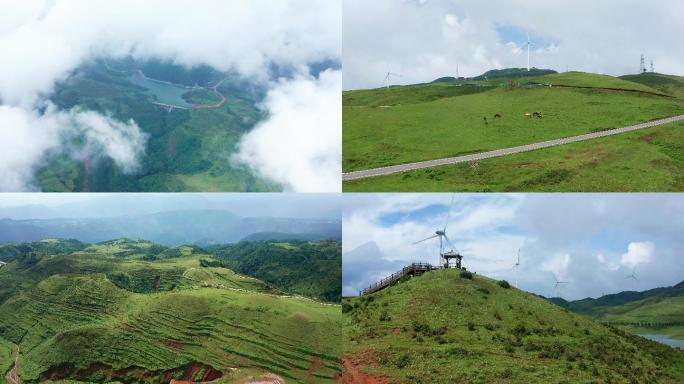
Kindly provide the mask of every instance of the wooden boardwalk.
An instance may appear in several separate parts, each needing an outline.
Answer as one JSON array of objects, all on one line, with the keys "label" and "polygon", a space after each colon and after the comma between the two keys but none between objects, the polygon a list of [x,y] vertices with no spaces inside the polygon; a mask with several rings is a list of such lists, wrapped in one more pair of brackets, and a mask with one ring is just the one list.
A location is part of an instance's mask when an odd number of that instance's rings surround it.
[{"label": "wooden boardwalk", "polygon": [[399,271],[386,278],[383,279],[378,282],[373,284],[367,288],[361,290],[360,294],[361,296],[371,294],[381,290],[389,286],[403,277],[407,275],[413,276],[433,270],[439,269],[439,267],[433,266],[427,263],[413,263],[403,268]]}]

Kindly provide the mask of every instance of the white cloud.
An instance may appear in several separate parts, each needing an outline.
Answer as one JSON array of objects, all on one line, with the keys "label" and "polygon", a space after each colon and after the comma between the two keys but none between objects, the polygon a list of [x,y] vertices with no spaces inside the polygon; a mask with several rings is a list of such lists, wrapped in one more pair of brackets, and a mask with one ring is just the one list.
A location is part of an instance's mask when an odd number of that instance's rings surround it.
[{"label": "white cloud", "polygon": [[249,165],[256,173],[285,185],[287,190],[299,192],[337,192],[341,190],[341,149],[342,131],[341,92],[341,72],[329,70],[322,73],[318,79],[300,76],[292,80],[282,80],[268,94],[264,106],[271,115],[241,139],[235,161]]},{"label": "white cloud", "polygon": [[[111,157],[124,172],[133,172],[137,169],[140,157],[144,151],[146,136],[133,121],[123,123],[95,112],[74,110],[66,112],[57,110],[49,104],[41,114],[18,107],[0,105],[0,169],[0,191],[24,191],[37,189],[32,183],[33,171],[45,161],[46,154],[64,153],[80,160],[85,156],[94,159],[104,156]],[[85,147],[73,145],[73,139],[85,137]],[[86,146],[88,151],[84,152]]]},{"label": "white cloud", "polygon": [[623,266],[632,268],[640,264],[645,264],[649,263],[652,259],[654,255],[656,247],[653,243],[646,241],[648,242],[631,242],[628,246],[627,252],[622,255],[620,261]]},{"label": "white cloud", "polygon": [[[475,76],[491,69],[506,67],[525,67],[527,60],[515,46],[508,45],[510,38],[497,34],[497,27],[506,26],[518,29],[522,35],[527,31],[531,34],[534,45],[531,65],[563,71],[567,69],[618,75],[637,72],[641,52],[654,61],[656,71],[684,75],[684,66],[680,54],[684,49],[683,43],[670,37],[684,34],[684,25],[680,22],[684,11],[684,3],[677,0],[662,0],[652,3],[635,0],[610,0],[598,2],[587,0],[495,0],[479,2],[464,0],[418,2],[389,0],[344,0],[344,89],[378,87],[388,67],[404,76],[394,81],[405,84],[430,81],[443,76],[455,76],[457,64],[460,76]],[[524,35],[516,42],[518,47],[524,43]]]},{"label": "white cloud", "polygon": [[[12,136],[11,141],[20,141],[23,134],[41,137],[47,134],[35,123],[53,121],[48,117],[40,118],[40,109],[57,82],[66,78],[83,62],[95,57],[122,57],[130,55],[138,59],[159,58],[187,66],[205,64],[223,70],[234,70],[247,77],[266,82],[271,64],[304,72],[309,64],[329,59],[340,60],[341,6],[340,0],[205,0],[198,5],[197,1],[129,0],[113,1],[99,0],[39,0],[18,3],[11,0],[0,0],[0,8],[13,10],[0,15],[0,104],[24,109],[24,115],[37,117],[24,120],[28,125],[13,127],[10,120],[0,120],[1,136]],[[16,163],[29,169],[6,169],[6,163],[0,163],[0,174],[15,174],[14,182],[24,183],[19,187],[26,188],[31,179],[31,168],[51,145],[24,145],[27,159]],[[118,156],[115,160],[129,170],[134,168],[124,156],[135,150],[133,142],[126,151],[123,147],[130,134],[121,134],[105,146],[107,154]],[[284,159],[294,154],[287,149],[298,147],[286,136],[281,136]],[[123,129],[131,123],[114,123],[109,117],[101,116],[98,121],[107,120],[108,126]],[[281,120],[282,128],[295,130],[301,123]],[[93,127],[99,126],[93,115],[83,115],[81,119],[88,118]],[[305,189],[311,185],[306,184],[292,189]],[[327,184],[325,190],[334,188]],[[3,115],[10,118],[7,110]]]}]

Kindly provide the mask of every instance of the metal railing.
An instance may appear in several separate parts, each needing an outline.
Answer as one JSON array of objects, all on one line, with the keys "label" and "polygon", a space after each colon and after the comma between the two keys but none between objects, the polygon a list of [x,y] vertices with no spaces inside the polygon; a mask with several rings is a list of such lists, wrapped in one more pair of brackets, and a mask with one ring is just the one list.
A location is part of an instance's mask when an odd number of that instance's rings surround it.
[{"label": "metal railing", "polygon": [[440,267],[433,266],[427,263],[413,263],[409,265],[381,280],[360,291],[360,295],[366,295],[380,290],[386,287],[399,280],[403,277],[409,274],[421,273],[433,270],[439,269]]}]

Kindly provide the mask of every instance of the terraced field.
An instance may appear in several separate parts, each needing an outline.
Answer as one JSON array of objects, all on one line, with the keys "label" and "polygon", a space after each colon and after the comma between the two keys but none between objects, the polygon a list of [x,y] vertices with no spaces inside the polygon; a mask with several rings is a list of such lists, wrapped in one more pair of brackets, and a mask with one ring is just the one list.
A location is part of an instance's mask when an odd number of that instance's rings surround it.
[{"label": "terraced field", "polygon": [[[26,383],[48,380],[155,382],[172,380],[234,382],[269,374],[278,376],[288,382],[332,382],[339,371],[341,314],[338,306],[319,302],[308,298],[285,296],[262,281],[237,274],[227,268],[201,267],[210,255],[194,255],[151,261],[124,258],[105,253],[91,253],[85,250],[69,255],[44,257],[32,265],[27,265],[19,258],[0,271],[0,286],[15,289],[0,291],[0,357],[5,357],[14,344],[21,347],[19,376]],[[2,359],[0,368],[7,372],[6,359]]]}]

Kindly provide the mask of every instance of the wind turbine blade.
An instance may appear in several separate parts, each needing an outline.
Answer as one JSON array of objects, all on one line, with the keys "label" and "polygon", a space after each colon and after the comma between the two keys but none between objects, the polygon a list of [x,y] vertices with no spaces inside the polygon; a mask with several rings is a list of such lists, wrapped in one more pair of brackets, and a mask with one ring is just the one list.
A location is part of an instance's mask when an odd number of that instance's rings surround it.
[{"label": "wind turbine blade", "polygon": [[443,231],[446,232],[446,229],[450,218],[450,214],[453,206],[453,204],[455,197],[455,192],[452,196],[452,198],[450,204],[448,208],[447,215]]},{"label": "wind turbine blade", "polygon": [[449,245],[453,248],[454,248],[454,245],[453,244],[445,233],[444,236],[445,239]]},{"label": "wind turbine blade", "polygon": [[422,240],[418,241],[413,243],[414,245],[437,237],[440,235],[434,235],[432,236],[431,236]]}]

